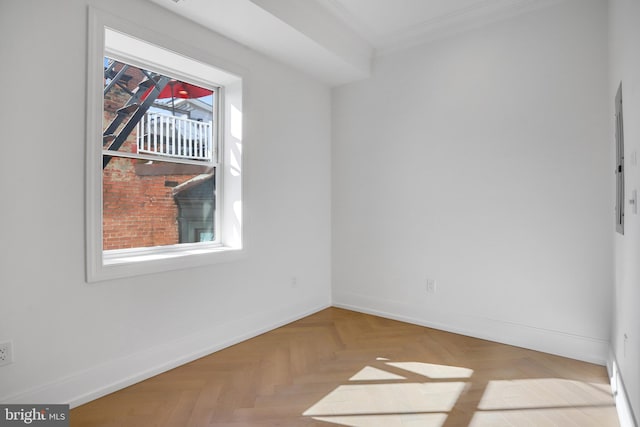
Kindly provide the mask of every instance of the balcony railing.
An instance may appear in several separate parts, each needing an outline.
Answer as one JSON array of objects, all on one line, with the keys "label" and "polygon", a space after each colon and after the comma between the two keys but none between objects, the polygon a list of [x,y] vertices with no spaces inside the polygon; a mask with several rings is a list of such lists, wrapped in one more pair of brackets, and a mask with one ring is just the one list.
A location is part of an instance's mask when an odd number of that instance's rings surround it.
[{"label": "balcony railing", "polygon": [[212,123],[187,119],[159,113],[147,112],[137,126],[137,149],[139,153],[152,154],[187,159],[209,161],[213,160],[213,150]]}]

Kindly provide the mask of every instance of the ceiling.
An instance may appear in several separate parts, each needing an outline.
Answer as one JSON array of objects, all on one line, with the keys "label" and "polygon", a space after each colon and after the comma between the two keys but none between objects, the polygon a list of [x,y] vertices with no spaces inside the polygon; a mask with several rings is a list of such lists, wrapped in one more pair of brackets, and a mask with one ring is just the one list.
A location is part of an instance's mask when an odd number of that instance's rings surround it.
[{"label": "ceiling", "polygon": [[337,85],[369,76],[372,58],[425,43],[556,3],[563,0],[177,0],[149,0],[175,13],[209,28],[256,50],[302,70],[331,85]]}]

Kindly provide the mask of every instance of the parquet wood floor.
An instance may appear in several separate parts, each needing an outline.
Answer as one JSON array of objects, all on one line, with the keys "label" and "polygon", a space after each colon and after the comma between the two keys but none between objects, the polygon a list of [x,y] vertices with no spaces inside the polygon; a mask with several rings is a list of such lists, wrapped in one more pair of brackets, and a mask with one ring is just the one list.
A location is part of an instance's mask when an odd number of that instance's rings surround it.
[{"label": "parquet wood floor", "polygon": [[245,426],[413,426],[417,427],[492,426],[581,426],[607,427],[619,426],[605,368],[600,366],[340,309],[330,308],[247,341],[215,353],[74,409],[70,414],[71,426],[165,427],[206,426],[234,427]]}]

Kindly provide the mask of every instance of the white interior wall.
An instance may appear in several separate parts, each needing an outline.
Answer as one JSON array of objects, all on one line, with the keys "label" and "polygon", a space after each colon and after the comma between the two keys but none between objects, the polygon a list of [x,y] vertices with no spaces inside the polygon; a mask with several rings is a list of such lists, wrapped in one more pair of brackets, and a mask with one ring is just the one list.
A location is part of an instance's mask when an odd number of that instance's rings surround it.
[{"label": "white interior wall", "polygon": [[[640,191],[640,172],[637,162],[637,155],[640,150],[640,52],[638,44],[640,40],[640,3],[632,0],[610,0],[610,53],[611,69],[608,96],[609,117],[613,119],[614,113],[614,99],[618,86],[622,81],[623,89],[623,102],[625,157],[625,190],[626,196],[625,235],[615,234],[615,285],[613,307],[613,327],[611,336],[613,353],[630,404],[636,415],[636,420],[640,415],[640,311],[637,306],[640,299],[640,218],[632,212],[632,208],[628,201],[631,197],[633,190]],[[610,132],[613,133],[614,124],[612,119]],[[636,163],[632,161],[636,155]]]},{"label": "white interior wall", "polygon": [[[176,16],[148,1],[61,0],[56,2],[28,1],[0,2],[0,51],[7,65],[1,68],[3,99],[0,108],[3,153],[0,157],[0,180],[3,198],[0,225],[0,283],[0,341],[13,341],[14,363],[0,368],[0,402],[70,402],[77,404],[200,355],[330,305],[330,91],[325,85]],[[232,64],[235,69],[243,70],[244,106],[243,162],[245,257],[237,262],[92,284],[84,281],[84,167],[87,35],[87,8],[88,3],[166,35],[168,28],[177,41],[209,53],[214,65]],[[297,287],[291,287],[291,276],[297,276]]]},{"label": "white interior wall", "polygon": [[[333,89],[332,207],[333,300],[337,305],[604,364],[606,359],[611,315],[609,309],[612,263],[612,143],[609,125],[610,97],[607,88],[607,3],[599,0],[574,0],[440,41],[380,57],[374,63],[371,78]],[[436,279],[437,293],[426,293],[426,278]]]}]

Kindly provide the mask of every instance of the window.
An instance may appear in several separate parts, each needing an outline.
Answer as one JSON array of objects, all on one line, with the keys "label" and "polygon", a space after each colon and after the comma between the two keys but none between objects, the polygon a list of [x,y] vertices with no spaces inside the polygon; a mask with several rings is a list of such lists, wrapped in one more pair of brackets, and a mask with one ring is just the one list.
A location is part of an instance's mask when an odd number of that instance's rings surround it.
[{"label": "window", "polygon": [[182,54],[174,41],[134,26],[102,12],[92,10],[89,75],[87,145],[87,281],[93,281],[197,266],[236,258],[242,246],[241,189],[241,143],[242,91],[241,78],[207,63],[207,53],[191,50]]},{"label": "window", "polygon": [[217,242],[216,185],[217,125],[219,121],[217,103],[219,87],[207,88],[105,56],[104,61],[104,106],[103,113],[102,230],[103,250],[107,252],[120,249],[162,246],[206,241]]},{"label": "window", "polygon": [[616,206],[615,210],[616,214],[616,231],[621,234],[624,234],[624,205],[625,201],[624,170],[624,142],[623,123],[622,100],[622,84],[620,84],[615,99],[616,153],[616,166],[615,170],[616,178]]}]

